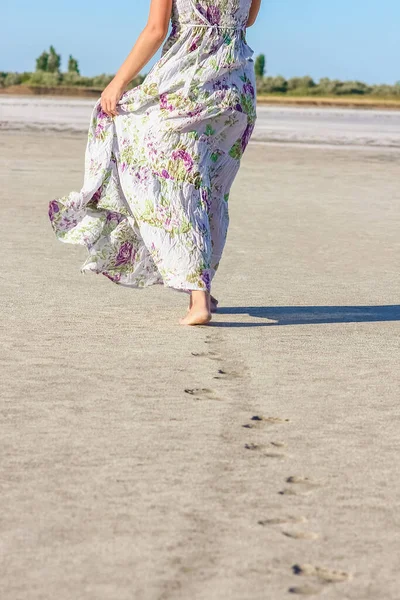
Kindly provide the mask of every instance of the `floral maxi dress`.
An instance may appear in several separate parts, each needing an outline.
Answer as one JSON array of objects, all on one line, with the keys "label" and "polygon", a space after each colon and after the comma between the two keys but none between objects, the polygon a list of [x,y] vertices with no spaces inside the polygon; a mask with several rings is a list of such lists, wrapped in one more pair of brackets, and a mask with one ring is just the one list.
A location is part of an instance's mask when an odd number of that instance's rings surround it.
[{"label": "floral maxi dress", "polygon": [[101,273],[116,283],[132,287],[140,287],[160,283],[182,291],[199,290],[208,291],[220,261],[227,235],[229,193],[254,127],[256,116],[253,52],[244,35],[252,0],[173,0],[172,30],[163,48],[162,56],[140,86],[124,93],[117,106],[118,115],[112,119],[103,112],[99,100],[93,109],[85,158],[85,176],[82,190],[50,202],[49,217],[57,237],[62,242],[86,245],[89,254],[81,270]]}]

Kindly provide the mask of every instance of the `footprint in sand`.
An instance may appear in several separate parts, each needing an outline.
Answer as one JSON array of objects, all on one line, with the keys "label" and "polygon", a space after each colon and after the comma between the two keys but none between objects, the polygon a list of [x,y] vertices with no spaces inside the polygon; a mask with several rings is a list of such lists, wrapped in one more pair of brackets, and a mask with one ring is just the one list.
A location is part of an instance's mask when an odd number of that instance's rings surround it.
[{"label": "footprint in sand", "polygon": [[279,495],[292,496],[301,496],[308,495],[310,494],[312,490],[310,489],[300,489],[288,488],[284,488],[278,492]]},{"label": "footprint in sand", "polygon": [[322,567],[315,566],[310,564],[297,564],[292,567],[292,570],[295,575],[312,577],[317,580],[317,585],[311,585],[307,584],[300,586],[291,587],[288,591],[291,593],[302,595],[312,595],[317,594],[323,591],[325,585],[344,582],[350,580],[350,574],[345,572]]},{"label": "footprint in sand", "polygon": [[252,423],[247,423],[242,426],[249,429],[256,428],[266,425],[282,424],[286,423],[290,421],[289,419],[284,419],[277,417],[265,417],[256,415],[251,418]]},{"label": "footprint in sand", "polygon": [[322,592],[323,588],[309,585],[306,585],[302,586],[295,586],[288,589],[289,593],[307,596],[311,596],[316,595]]},{"label": "footprint in sand", "polygon": [[[307,522],[306,518],[302,516],[282,516],[284,517],[279,517],[261,520],[257,523],[263,526],[289,525],[294,525],[303,524]],[[311,532],[283,529],[282,534],[287,537],[294,539],[303,540],[314,540],[318,538],[318,534]]]},{"label": "footprint in sand", "polygon": [[300,540],[314,540],[318,539],[319,535],[316,533],[312,532],[289,530],[285,530],[281,532],[285,536],[289,538]]},{"label": "footprint in sand", "polygon": [[249,443],[244,445],[245,449],[252,450],[257,450],[261,449],[261,446],[255,443]]},{"label": "footprint in sand", "polygon": [[270,444],[275,447],[286,447],[287,445],[287,443],[280,441],[271,441]]},{"label": "footprint in sand", "polygon": [[196,400],[207,399],[213,400],[217,400],[218,398],[215,394],[213,390],[206,388],[185,388],[185,393],[195,397]]},{"label": "footprint in sand", "polygon": [[314,577],[322,583],[326,584],[331,583],[338,583],[350,580],[350,574],[343,571],[335,570],[324,567],[315,566],[310,564],[295,564],[292,568],[293,574],[300,576],[305,576]]},{"label": "footprint in sand", "polygon": [[218,361],[218,362],[222,361],[222,358],[217,353],[213,352],[209,351],[211,352],[191,352],[192,356],[196,357],[207,358],[211,360]]},{"label": "footprint in sand", "polygon": [[310,494],[313,490],[321,486],[321,483],[314,481],[308,477],[300,476],[290,476],[286,478],[286,482],[296,487],[285,488],[278,493],[281,495],[290,495],[295,496],[302,495],[306,495]]},{"label": "footprint in sand", "polygon": [[287,477],[286,482],[292,484],[299,484],[312,487],[318,487],[322,484],[320,482],[312,480],[311,478],[304,476],[298,476],[295,475]]},{"label": "footprint in sand", "polygon": [[[287,457],[287,454],[277,451],[268,451],[268,450],[262,452],[262,456],[264,456],[270,458],[277,458],[281,459]],[[258,450],[260,451],[264,450],[265,446],[254,443],[247,443],[244,445],[245,449],[254,451]]]},{"label": "footprint in sand", "polygon": [[239,378],[241,376],[237,373],[232,371],[233,372],[227,372],[222,369],[219,369],[218,371],[218,375],[214,376],[214,379],[225,379],[227,380]]},{"label": "footprint in sand", "polygon": [[278,525],[295,524],[306,523],[307,521],[306,517],[302,516],[298,516],[286,515],[288,516],[275,517],[257,521],[259,525],[266,526],[273,526]]},{"label": "footprint in sand", "polygon": [[270,458],[274,458],[281,459],[288,458],[289,455],[283,452],[273,451],[268,451],[263,453],[263,456]]},{"label": "footprint in sand", "polygon": [[278,424],[282,423],[289,422],[289,419],[283,419],[279,417],[267,417],[256,415],[251,418],[252,421],[268,423],[273,424]]}]

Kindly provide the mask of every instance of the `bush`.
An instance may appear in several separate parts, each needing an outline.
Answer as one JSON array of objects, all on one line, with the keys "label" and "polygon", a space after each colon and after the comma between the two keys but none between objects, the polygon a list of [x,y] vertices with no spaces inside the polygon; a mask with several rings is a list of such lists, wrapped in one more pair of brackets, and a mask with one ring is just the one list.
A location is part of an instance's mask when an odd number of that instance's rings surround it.
[{"label": "bush", "polygon": [[34,73],[32,73],[30,78],[26,83],[29,85],[50,87],[54,87],[58,85],[61,79],[60,74],[56,73],[50,73],[41,71],[37,71]]},{"label": "bush", "polygon": [[275,93],[286,93],[288,86],[287,82],[285,78],[281,76],[277,76],[275,77],[266,77],[262,79],[258,80],[257,89],[258,93],[262,94]]},{"label": "bush", "polygon": [[83,86],[86,84],[82,80],[86,79],[81,77],[78,73],[74,72],[70,72],[62,74],[62,78],[61,83],[62,85],[71,86]]},{"label": "bush", "polygon": [[357,81],[345,81],[340,84],[337,89],[336,93],[340,95],[357,94],[363,95],[371,92],[371,87],[364,83]]},{"label": "bush", "polygon": [[98,88],[104,88],[110,83],[114,76],[114,75],[105,74],[101,74],[92,78],[92,86]]},{"label": "bush", "polygon": [[32,76],[32,72],[25,72],[21,73],[21,83],[23,84],[30,80],[31,76]]},{"label": "bush", "polygon": [[388,85],[381,84],[383,85],[376,85],[372,86],[371,93],[374,96],[386,97],[391,96],[400,96],[400,86],[396,84],[396,85],[392,86]]},{"label": "bush", "polygon": [[316,84],[313,79],[309,76],[305,76],[303,77],[296,77],[292,78],[287,81],[287,87],[288,91],[300,89],[305,90],[316,87]]},{"label": "bush", "polygon": [[328,78],[321,78],[317,86],[316,85],[316,90],[319,93],[329,95],[336,95],[339,88],[342,82],[339,80],[332,80]]},{"label": "bush", "polygon": [[21,74],[12,72],[10,72],[5,74],[5,77],[3,81],[3,86],[6,87],[12,86],[14,85],[18,85],[22,83],[22,78]]}]

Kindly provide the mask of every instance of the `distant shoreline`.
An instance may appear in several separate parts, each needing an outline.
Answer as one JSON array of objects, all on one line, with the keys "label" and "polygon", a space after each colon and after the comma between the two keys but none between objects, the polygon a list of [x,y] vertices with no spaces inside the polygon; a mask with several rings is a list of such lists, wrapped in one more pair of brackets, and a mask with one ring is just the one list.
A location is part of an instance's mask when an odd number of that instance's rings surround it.
[{"label": "distant shoreline", "polygon": [[382,99],[367,97],[352,96],[342,97],[335,96],[329,97],[319,96],[306,96],[302,97],[288,96],[269,96],[259,95],[257,99],[258,104],[269,105],[308,106],[319,107],[326,107],[372,109],[387,109],[400,110],[400,100],[392,99]]},{"label": "distant shoreline", "polygon": [[[372,109],[387,109],[400,110],[400,99],[364,97],[358,95],[346,96],[333,96],[329,97],[321,96],[298,96],[276,95],[260,95],[256,97],[259,105],[269,105],[315,107],[326,107]],[[99,98],[103,89],[86,88],[80,87],[65,87],[61,86],[51,88],[39,86],[16,85],[5,88],[0,88],[0,95],[7,96],[41,96],[87,98]]]}]

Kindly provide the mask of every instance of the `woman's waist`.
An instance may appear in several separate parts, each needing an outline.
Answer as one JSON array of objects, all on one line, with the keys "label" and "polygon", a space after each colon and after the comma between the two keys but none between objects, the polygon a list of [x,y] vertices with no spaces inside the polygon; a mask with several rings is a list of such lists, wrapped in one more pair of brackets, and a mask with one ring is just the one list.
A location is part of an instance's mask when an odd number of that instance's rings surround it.
[{"label": "woman's waist", "polygon": [[207,24],[195,22],[187,21],[176,21],[172,23],[172,29],[174,32],[178,32],[190,29],[195,30],[197,34],[213,31],[217,34],[219,33],[222,34],[228,33],[232,35],[236,34],[240,35],[246,31],[245,25],[239,24],[234,22],[230,23],[222,24]]}]

